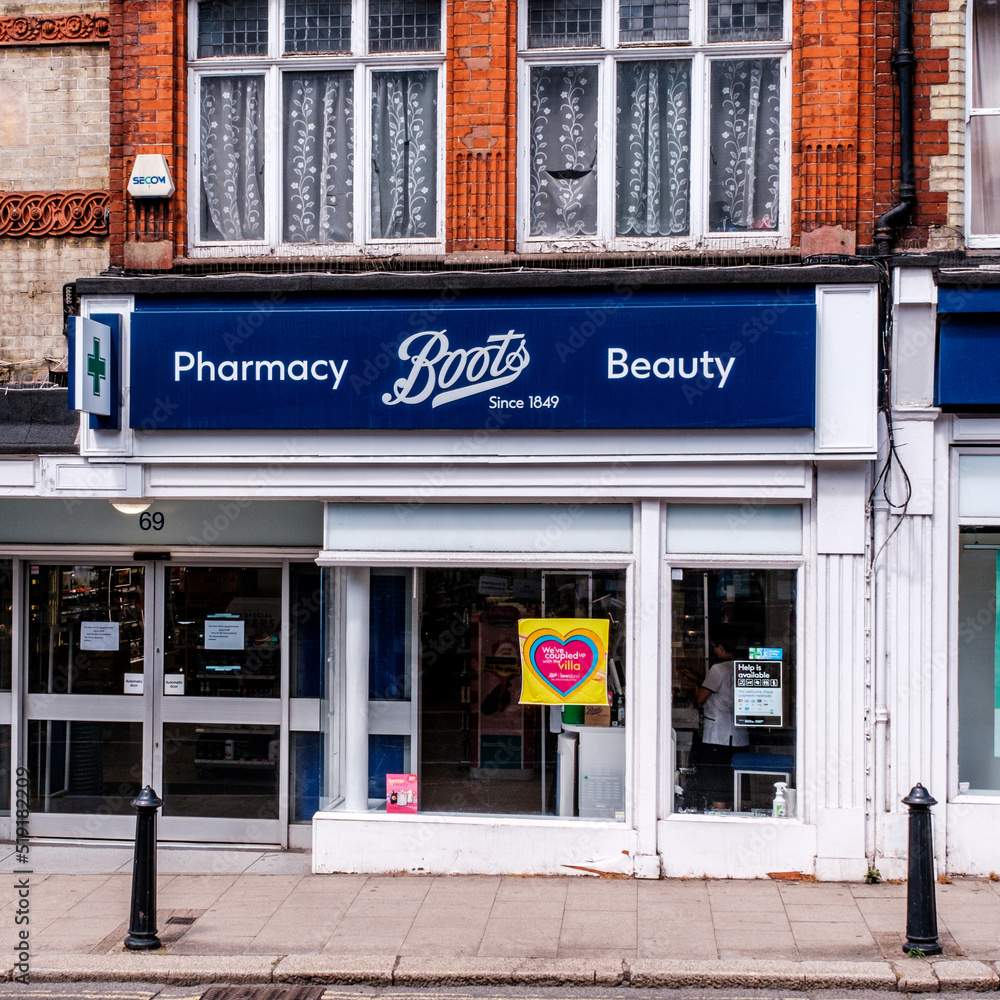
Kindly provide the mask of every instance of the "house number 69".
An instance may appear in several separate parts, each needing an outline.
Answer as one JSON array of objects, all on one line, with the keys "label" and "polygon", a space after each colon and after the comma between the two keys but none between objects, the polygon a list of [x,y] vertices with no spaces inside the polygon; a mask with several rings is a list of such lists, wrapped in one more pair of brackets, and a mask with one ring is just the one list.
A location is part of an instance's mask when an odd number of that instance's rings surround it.
[{"label": "house number 69", "polygon": [[144,511],[139,517],[139,525],[142,530],[147,531],[151,529],[159,531],[164,527],[164,514],[160,512],[149,513]]}]

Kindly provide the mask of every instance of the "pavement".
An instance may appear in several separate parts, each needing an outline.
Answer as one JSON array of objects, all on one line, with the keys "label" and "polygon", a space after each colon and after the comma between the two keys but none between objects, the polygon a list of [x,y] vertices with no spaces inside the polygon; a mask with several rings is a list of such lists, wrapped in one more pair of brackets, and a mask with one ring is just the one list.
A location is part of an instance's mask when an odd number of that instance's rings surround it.
[{"label": "pavement", "polygon": [[132,846],[33,842],[28,866],[15,859],[12,845],[0,844],[0,979],[10,980],[24,971],[14,963],[27,957],[30,982],[239,983],[365,984],[373,986],[501,986],[755,987],[788,990],[835,988],[914,992],[995,991],[1000,985],[1000,879],[961,877],[935,885],[939,939],[945,953],[938,957],[905,956],[906,884],[820,883],[808,879],[752,880],[673,879],[643,880],[576,875],[561,877],[371,875],[313,875],[309,852],[160,846],[157,857],[157,927],[163,948],[147,952],[125,951],[131,892]]}]

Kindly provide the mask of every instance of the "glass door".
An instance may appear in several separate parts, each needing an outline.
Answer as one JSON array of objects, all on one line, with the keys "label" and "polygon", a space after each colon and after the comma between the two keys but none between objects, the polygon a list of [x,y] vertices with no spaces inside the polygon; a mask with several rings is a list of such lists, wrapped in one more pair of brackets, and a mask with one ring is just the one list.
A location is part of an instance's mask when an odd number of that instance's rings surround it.
[{"label": "glass door", "polygon": [[[132,839],[136,825],[132,800],[147,783],[164,799],[157,836],[162,840],[284,844],[287,830],[287,654],[286,617],[288,574],[287,565],[27,564],[27,626],[24,761],[28,770],[32,836]],[[5,761],[0,727],[0,769]]]},{"label": "glass door", "polygon": [[247,843],[283,843],[287,820],[283,709],[287,667],[287,633],[283,613],[287,570],[279,565],[174,565],[164,567],[157,581],[162,618],[158,632],[154,738],[154,784],[164,800],[159,836],[169,839]]},{"label": "glass door", "polygon": [[113,838],[132,837],[136,816],[130,805],[149,771],[151,747],[143,740],[151,709],[146,683],[150,666],[145,638],[148,567],[138,564],[125,563],[101,565],[27,565],[27,628],[25,714],[31,835]]}]

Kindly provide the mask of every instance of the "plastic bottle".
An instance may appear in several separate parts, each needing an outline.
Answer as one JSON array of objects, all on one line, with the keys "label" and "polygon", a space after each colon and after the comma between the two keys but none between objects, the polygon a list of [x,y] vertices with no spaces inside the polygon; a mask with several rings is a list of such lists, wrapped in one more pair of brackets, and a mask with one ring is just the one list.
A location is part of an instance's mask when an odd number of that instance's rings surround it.
[{"label": "plastic bottle", "polygon": [[784,818],[787,814],[787,801],[785,793],[787,786],[787,782],[775,782],[775,788],[776,790],[772,805],[772,814],[773,818]]}]

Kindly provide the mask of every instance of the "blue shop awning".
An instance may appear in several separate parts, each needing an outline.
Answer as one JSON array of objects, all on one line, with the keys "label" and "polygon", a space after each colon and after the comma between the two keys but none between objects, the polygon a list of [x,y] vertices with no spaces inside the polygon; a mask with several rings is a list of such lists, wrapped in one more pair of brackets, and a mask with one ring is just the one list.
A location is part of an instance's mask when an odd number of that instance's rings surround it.
[{"label": "blue shop awning", "polygon": [[1000,407],[1000,288],[972,291],[957,289],[940,289],[938,306],[939,330],[936,381],[936,404],[945,407]]}]

